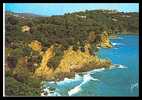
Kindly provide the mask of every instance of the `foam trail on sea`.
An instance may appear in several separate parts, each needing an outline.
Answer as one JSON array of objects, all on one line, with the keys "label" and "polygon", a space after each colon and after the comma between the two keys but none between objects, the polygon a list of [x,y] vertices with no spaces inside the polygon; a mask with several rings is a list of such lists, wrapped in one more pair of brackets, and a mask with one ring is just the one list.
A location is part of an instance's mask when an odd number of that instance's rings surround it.
[{"label": "foam trail on sea", "polygon": [[86,72],[82,72],[82,74],[92,74],[98,72],[104,71],[106,69],[104,68],[98,68],[100,69],[96,69]]},{"label": "foam trail on sea", "polygon": [[67,91],[73,88],[74,87],[78,86],[83,81],[83,77],[76,73],[74,78],[70,79],[68,78],[64,78],[64,80],[58,82],[52,81],[47,82],[49,81],[44,81],[41,83],[43,90],[42,88],[43,92],[42,94],[41,92],[41,96],[60,96],[64,95],[63,92],[64,90]]},{"label": "foam trail on sea", "polygon": [[94,78],[89,74],[87,74],[83,76],[83,80],[82,84],[84,84],[89,81],[91,80],[98,81],[100,80]]},{"label": "foam trail on sea", "polygon": [[76,74],[75,73],[75,78],[72,79],[66,78],[63,79],[65,80],[57,82],[57,85],[61,85],[62,84],[74,82],[78,81],[82,81],[82,77],[80,75]]},{"label": "foam trail on sea", "polygon": [[110,67],[110,69],[119,68],[123,68],[121,69],[125,68],[129,68],[125,66],[120,64],[114,64]]},{"label": "foam trail on sea", "polygon": [[129,68],[123,65],[119,65],[118,69],[119,68]]},{"label": "foam trail on sea", "polygon": [[[68,78],[64,78],[64,80],[57,82],[52,81],[48,82],[47,81],[48,85],[46,86],[45,86],[44,90],[43,88],[44,93],[47,93],[47,96],[61,96],[61,94],[60,94],[63,88],[64,90],[64,88],[69,92],[67,92],[69,96],[75,95],[75,94],[80,92],[82,89],[81,87],[83,87],[81,86],[92,80],[93,81],[99,81],[101,80],[92,77],[91,74],[93,74],[97,72],[101,72],[105,70],[105,68],[101,68],[99,69],[95,69],[87,72],[83,72],[82,75],[81,75],[77,73],[76,73],[74,78],[70,79]],[[127,68],[126,66],[119,64],[113,64],[110,69],[119,68]],[[52,92],[49,88],[52,86],[53,88],[53,84],[54,85],[56,89],[53,91]],[[132,85],[132,89],[136,86],[134,85],[133,87]],[[43,82],[45,85],[46,85],[45,82]],[[43,95],[42,93],[41,95]]]},{"label": "foam trail on sea", "polygon": [[68,95],[71,96],[81,91],[81,89],[82,91],[81,86],[85,84],[91,80],[96,81],[101,81],[98,79],[93,78],[90,74],[87,74],[83,76],[83,82],[79,85],[75,87],[69,91],[68,90]]},{"label": "foam trail on sea", "polygon": [[48,96],[63,96],[57,92],[53,92],[55,93],[48,94]]},{"label": "foam trail on sea", "polygon": [[68,95],[71,96],[81,91],[80,85],[78,86],[77,86],[69,91],[68,90]]},{"label": "foam trail on sea", "polygon": [[131,84],[130,90],[131,90],[132,93],[134,88],[138,88],[138,84],[139,86],[138,82]]},{"label": "foam trail on sea", "polygon": [[124,39],[122,37],[118,37],[118,39]]},{"label": "foam trail on sea", "polygon": [[119,43],[112,42],[112,45],[115,46],[123,45],[125,44]]}]

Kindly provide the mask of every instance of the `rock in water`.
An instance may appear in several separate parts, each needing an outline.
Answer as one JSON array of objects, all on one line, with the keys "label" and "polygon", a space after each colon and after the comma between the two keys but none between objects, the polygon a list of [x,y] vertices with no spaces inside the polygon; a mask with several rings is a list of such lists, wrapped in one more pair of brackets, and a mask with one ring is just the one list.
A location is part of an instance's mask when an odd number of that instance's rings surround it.
[{"label": "rock in water", "polygon": [[109,39],[109,34],[107,32],[103,32],[105,33],[101,36],[101,47],[106,48],[111,48],[112,46],[112,45]]}]

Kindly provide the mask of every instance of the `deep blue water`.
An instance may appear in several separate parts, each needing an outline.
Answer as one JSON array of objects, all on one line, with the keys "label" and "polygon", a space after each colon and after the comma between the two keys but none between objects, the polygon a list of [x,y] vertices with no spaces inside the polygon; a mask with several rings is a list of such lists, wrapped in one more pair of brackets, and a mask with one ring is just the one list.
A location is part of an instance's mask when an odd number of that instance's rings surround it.
[{"label": "deep blue water", "polygon": [[120,67],[114,67],[110,69],[103,69],[95,70],[88,72],[84,73],[83,75],[77,74],[76,73],[76,77],[72,79],[67,79],[67,78],[63,81],[57,82],[56,84],[54,83],[46,82],[44,83],[44,87],[54,87],[54,93],[48,94],[52,96],[57,95],[66,96],[70,95],[71,96],[138,96],[139,94],[139,36],[135,35],[123,35],[116,39],[112,39],[111,41],[114,46],[113,48],[107,49],[103,49],[101,48],[98,53],[101,58],[109,58],[112,62],[112,63],[116,65],[116,64]]},{"label": "deep blue water", "polygon": [[[124,35],[126,36],[121,36],[121,37],[115,40],[111,40],[113,44],[115,44],[117,45],[113,47],[115,48],[107,49],[102,49],[99,51],[100,57],[107,57],[111,59],[113,64],[120,64],[124,66],[124,68],[119,68],[110,70],[106,70],[102,72],[93,74],[92,76],[98,78],[103,81],[94,86],[97,87],[94,89],[97,89],[95,93],[97,94],[95,95],[114,96],[138,96],[139,94],[139,90],[138,86],[139,80],[139,41],[139,37],[135,35]],[[107,88],[103,90],[105,91],[101,91],[102,88]],[[126,67],[128,68],[125,68]]]}]

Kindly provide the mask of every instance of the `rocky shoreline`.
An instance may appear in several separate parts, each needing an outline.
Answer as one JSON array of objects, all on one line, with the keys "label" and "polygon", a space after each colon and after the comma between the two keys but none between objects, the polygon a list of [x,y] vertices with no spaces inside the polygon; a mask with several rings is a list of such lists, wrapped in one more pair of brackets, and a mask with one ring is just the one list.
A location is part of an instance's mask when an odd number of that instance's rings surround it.
[{"label": "rocky shoreline", "polygon": [[[84,48],[85,48],[85,51],[83,53],[79,48],[77,51],[73,50],[73,47],[71,46],[66,50],[64,50],[63,55],[59,58],[62,58],[59,60],[58,58],[58,65],[55,65],[56,63],[53,58],[57,55],[55,51],[55,48],[61,49],[61,46],[59,45],[58,44],[56,48],[55,45],[51,45],[46,51],[42,51],[42,47],[40,42],[36,41],[33,41],[29,46],[35,51],[39,52],[39,54],[42,58],[41,63],[40,63],[38,68],[36,69],[34,73],[34,77],[39,78],[43,80],[63,80],[65,76],[66,77],[72,77],[76,74],[74,73],[82,72],[91,71],[89,70],[100,68],[109,68],[111,65],[111,61],[106,59],[101,59],[96,55],[91,55],[89,51],[91,47],[90,44],[86,44]],[[101,36],[101,42],[99,46],[103,48],[111,48],[112,46],[111,42],[109,40],[109,36],[107,32],[103,32],[105,33]],[[49,63],[52,58],[53,60],[53,61],[55,64],[49,64]]]}]

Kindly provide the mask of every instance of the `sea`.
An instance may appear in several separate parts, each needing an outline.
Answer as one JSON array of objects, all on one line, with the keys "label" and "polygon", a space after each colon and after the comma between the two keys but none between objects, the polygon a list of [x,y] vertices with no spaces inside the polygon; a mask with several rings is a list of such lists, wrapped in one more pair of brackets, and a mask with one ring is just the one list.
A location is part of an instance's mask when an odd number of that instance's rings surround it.
[{"label": "sea", "polygon": [[68,78],[64,78],[64,80],[58,82],[50,81],[43,81],[41,84],[41,88],[42,86],[43,93],[41,93],[41,96],[106,96],[139,96],[139,36],[137,35],[121,35],[116,39],[110,39],[113,46],[113,48],[100,48],[99,52],[97,53],[100,58],[104,58],[109,59],[111,60],[113,65],[108,69],[103,68],[99,69],[95,69],[87,72],[80,73],[76,73],[74,77],[70,79]]}]

